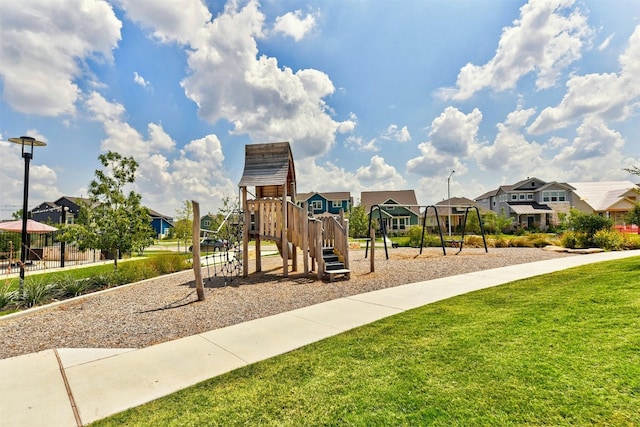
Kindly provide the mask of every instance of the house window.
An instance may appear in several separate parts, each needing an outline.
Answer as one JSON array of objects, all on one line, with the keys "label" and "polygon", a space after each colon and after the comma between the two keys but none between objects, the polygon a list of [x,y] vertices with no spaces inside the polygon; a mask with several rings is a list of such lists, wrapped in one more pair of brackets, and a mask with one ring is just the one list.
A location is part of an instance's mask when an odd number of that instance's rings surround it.
[{"label": "house window", "polygon": [[334,200],[333,202],[332,200],[332,207],[335,208],[340,208],[342,207],[342,203],[343,202]]},{"label": "house window", "polygon": [[533,200],[534,198],[532,193],[528,193],[530,194],[527,194],[527,200]]},{"label": "house window", "polygon": [[511,194],[511,200],[513,201],[517,201],[518,196],[516,195],[518,194]]},{"label": "house window", "polygon": [[318,210],[322,210],[322,201],[318,200],[315,200],[311,201],[311,207],[314,211]]},{"label": "house window", "polygon": [[563,190],[559,191],[549,191],[543,192],[543,202],[551,202],[566,201],[566,192]]},{"label": "house window", "polygon": [[410,223],[410,221],[408,217],[393,217],[391,221],[393,230],[404,230],[407,228]]},{"label": "house window", "polygon": [[521,193],[517,196],[519,196],[519,200],[525,200],[526,195],[523,193]]}]

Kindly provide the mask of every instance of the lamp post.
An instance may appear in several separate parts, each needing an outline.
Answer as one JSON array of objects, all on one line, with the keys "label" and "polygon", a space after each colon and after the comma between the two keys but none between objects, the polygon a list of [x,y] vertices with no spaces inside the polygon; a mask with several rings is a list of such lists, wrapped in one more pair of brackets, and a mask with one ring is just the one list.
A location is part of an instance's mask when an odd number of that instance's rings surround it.
[{"label": "lamp post", "polygon": [[450,183],[451,177],[455,172],[455,170],[452,170],[449,175],[447,179],[448,195],[449,212],[448,213],[448,232],[449,238],[451,235],[451,223],[452,219],[451,212],[452,211],[450,191]]},{"label": "lamp post", "polygon": [[[20,136],[22,137],[9,138],[9,142],[15,143],[22,146],[22,156],[25,162],[24,175],[23,205],[22,214],[21,258],[20,261],[20,281],[19,283],[21,295],[24,289],[24,282],[27,244],[27,221],[28,199],[29,169],[30,161],[33,157],[33,146],[46,146],[45,142],[39,141],[34,138],[27,136]],[[29,147],[28,151],[24,149],[26,145]]]},{"label": "lamp post", "polygon": [[[66,245],[64,240],[63,239],[60,243],[61,252],[60,257],[60,266],[61,268],[65,267],[65,257]],[[66,225],[66,219],[67,213],[70,209],[66,206],[62,207],[61,208],[61,223],[63,226]]]}]

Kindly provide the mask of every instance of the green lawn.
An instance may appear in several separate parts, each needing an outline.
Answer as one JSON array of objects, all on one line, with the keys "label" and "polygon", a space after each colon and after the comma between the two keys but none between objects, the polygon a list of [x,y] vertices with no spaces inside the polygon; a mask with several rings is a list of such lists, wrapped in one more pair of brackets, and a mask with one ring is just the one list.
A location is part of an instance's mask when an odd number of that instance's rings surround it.
[{"label": "green lawn", "polygon": [[411,425],[464,426],[554,425],[592,425],[623,426],[640,425],[640,257],[591,265],[476,292],[436,303],[379,321],[278,357],[231,372],[169,396],[98,422],[95,426],[126,426],[333,425],[381,426]]}]

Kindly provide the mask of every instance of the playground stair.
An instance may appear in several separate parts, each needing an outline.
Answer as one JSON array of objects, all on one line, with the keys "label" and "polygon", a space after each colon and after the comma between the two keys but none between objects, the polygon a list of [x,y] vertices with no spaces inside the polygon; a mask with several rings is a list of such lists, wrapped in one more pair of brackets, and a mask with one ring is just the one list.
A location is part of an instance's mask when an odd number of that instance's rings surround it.
[{"label": "playground stair", "polygon": [[349,279],[351,270],[345,268],[344,264],[339,257],[335,252],[333,247],[324,247],[322,250],[322,255],[324,263],[324,272],[325,276],[328,276],[330,282],[334,282],[333,281],[337,275],[342,275]]}]

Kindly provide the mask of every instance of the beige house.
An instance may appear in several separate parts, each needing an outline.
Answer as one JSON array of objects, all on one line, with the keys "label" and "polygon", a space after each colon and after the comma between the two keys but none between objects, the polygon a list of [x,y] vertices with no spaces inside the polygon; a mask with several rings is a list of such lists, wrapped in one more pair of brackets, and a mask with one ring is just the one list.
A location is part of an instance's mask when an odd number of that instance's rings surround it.
[{"label": "beige house", "polygon": [[599,214],[612,219],[615,225],[625,225],[625,216],[640,200],[640,187],[630,181],[605,181],[603,182],[573,182],[569,184],[573,189],[572,206],[582,212],[589,214]]}]

